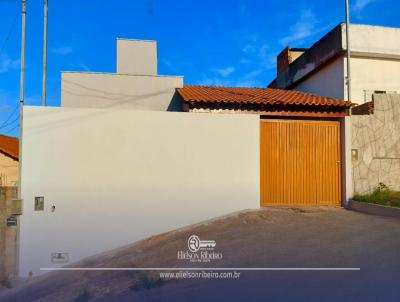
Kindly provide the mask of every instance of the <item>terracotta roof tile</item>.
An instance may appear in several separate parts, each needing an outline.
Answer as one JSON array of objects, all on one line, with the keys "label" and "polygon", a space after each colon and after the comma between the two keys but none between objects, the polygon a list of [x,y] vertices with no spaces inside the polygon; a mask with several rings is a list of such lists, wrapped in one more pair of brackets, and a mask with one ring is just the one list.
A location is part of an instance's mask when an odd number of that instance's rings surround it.
[{"label": "terracotta roof tile", "polygon": [[19,142],[18,138],[13,137],[0,134],[0,152],[5,154],[11,157],[16,160],[18,160],[19,154]]},{"label": "terracotta roof tile", "polygon": [[252,88],[234,87],[212,86],[186,85],[182,88],[178,88],[177,90],[185,102],[218,103],[255,104],[268,105],[305,105],[316,106],[333,107],[346,109],[352,106],[351,102],[341,100],[292,90],[286,90],[270,88]]}]

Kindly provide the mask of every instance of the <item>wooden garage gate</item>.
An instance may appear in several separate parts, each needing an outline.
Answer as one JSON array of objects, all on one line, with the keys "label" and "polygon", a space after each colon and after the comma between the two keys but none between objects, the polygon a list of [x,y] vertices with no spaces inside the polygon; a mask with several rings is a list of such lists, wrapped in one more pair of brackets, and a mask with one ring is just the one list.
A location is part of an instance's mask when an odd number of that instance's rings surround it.
[{"label": "wooden garage gate", "polygon": [[336,121],[292,120],[261,120],[260,125],[260,181],[261,205],[309,206],[314,205],[327,205],[340,206],[341,202],[340,122]]}]

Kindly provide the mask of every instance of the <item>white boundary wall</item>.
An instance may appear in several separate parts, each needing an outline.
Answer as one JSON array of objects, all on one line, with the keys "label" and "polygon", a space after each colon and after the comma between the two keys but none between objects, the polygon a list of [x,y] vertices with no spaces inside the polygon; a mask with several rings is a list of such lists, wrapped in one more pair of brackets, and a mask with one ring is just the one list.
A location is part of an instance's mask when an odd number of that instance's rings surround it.
[{"label": "white boundary wall", "polygon": [[[39,268],[58,266],[50,261],[51,252],[69,252],[70,263],[90,255],[122,246],[152,235],[239,210],[259,207],[259,115],[210,114],[100,109],[25,107],[22,167],[22,185],[23,213],[21,217],[19,274],[26,277],[31,270],[35,276],[40,273]],[[34,196],[45,196],[45,211],[34,211]],[[50,211],[52,204],[56,206],[55,212]]]}]

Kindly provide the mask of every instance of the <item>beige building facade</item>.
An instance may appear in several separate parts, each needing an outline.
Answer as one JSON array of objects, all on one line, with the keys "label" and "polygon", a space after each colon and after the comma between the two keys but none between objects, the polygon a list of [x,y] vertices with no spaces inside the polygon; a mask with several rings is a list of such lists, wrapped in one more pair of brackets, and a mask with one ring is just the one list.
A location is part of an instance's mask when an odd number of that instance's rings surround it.
[{"label": "beige building facade", "polygon": [[5,135],[0,135],[0,187],[12,186],[16,186],[18,181],[18,172],[19,142],[17,138]]},{"label": "beige building facade", "polygon": [[18,161],[4,154],[0,153],[0,186],[16,186],[18,181]]},{"label": "beige building facade", "polygon": [[[373,93],[400,93],[400,28],[354,24],[350,24],[351,70],[351,101],[360,104],[370,101]],[[276,80],[269,85],[277,88],[292,89],[347,100],[347,81],[346,38],[345,34],[346,24],[339,24],[294,60],[286,64],[286,68],[282,68],[283,62],[277,62],[281,72],[278,72]]]}]

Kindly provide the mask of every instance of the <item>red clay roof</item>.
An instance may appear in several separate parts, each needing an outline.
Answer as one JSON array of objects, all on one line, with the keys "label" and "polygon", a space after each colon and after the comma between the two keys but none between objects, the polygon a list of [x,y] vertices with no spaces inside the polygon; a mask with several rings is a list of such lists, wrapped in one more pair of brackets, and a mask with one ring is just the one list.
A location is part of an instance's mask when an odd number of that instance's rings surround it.
[{"label": "red clay roof", "polygon": [[13,137],[0,134],[0,152],[9,156],[16,160],[18,160],[19,154],[19,142],[18,138]]},{"label": "red clay roof", "polygon": [[177,90],[185,102],[197,103],[195,102],[204,103],[240,104],[278,105],[311,106],[336,107],[336,109],[347,109],[351,107],[352,103],[347,101],[321,96],[313,94],[290,90],[286,90],[269,88],[252,88],[232,87],[212,86],[186,85],[182,88],[178,88]]}]

